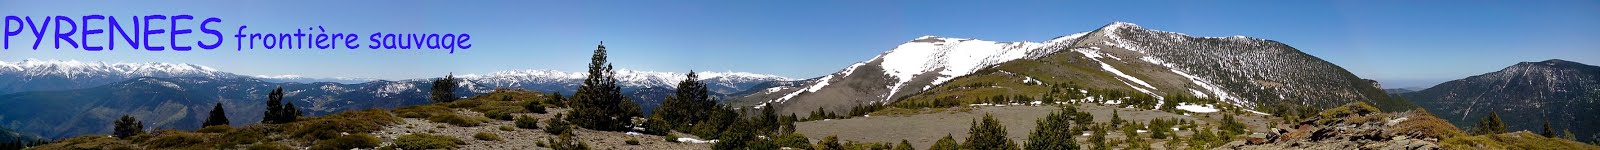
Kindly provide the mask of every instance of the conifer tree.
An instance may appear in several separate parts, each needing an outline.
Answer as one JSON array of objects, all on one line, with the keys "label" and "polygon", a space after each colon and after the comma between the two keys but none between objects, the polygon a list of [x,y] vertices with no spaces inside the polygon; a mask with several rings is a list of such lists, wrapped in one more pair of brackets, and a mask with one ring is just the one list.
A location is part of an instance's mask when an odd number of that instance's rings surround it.
[{"label": "conifer tree", "polygon": [[224,125],[228,125],[230,124],[224,109],[220,103],[217,103],[214,107],[209,113],[208,118],[204,121],[202,126]]},{"label": "conifer tree", "polygon": [[1106,137],[1108,133],[1107,129],[1109,125],[1103,124],[1098,124],[1091,127],[1092,133],[1088,140],[1088,142],[1093,146],[1090,148],[1097,150],[1108,150],[1112,147],[1107,142],[1108,139]]},{"label": "conifer tree", "polygon": [[1114,127],[1119,127],[1123,122],[1124,124],[1125,120],[1121,119],[1120,114],[1119,116],[1118,110],[1113,109],[1113,115],[1111,119],[1111,126]]},{"label": "conifer tree", "polygon": [[136,118],[126,115],[124,115],[118,120],[114,124],[114,136],[121,138],[126,138],[141,134],[144,134],[142,121],[138,121]]},{"label": "conifer tree", "polygon": [[954,139],[952,135],[946,134],[948,135],[936,141],[933,145],[929,147],[929,150],[957,150],[961,147],[957,144],[959,143]]},{"label": "conifer tree", "polygon": [[1013,150],[1019,148],[1008,138],[1006,138],[1006,130],[998,121],[994,119],[992,115],[986,114],[981,122],[976,120],[974,120],[969,130],[969,136],[961,146],[964,149],[988,150],[992,149],[997,150]]},{"label": "conifer tree", "polygon": [[1499,116],[1495,112],[1491,112],[1490,114],[1478,122],[1472,131],[1472,135],[1479,135],[1496,134],[1505,133],[1507,129],[1506,125],[1502,122]]},{"label": "conifer tree", "polygon": [[668,97],[652,114],[653,117],[659,117],[668,123],[669,128],[680,130],[688,130],[690,124],[699,124],[710,119],[713,111],[706,111],[709,110],[720,108],[719,104],[710,98],[707,86],[699,80],[697,73],[690,71],[684,80],[679,82],[674,95]]},{"label": "conifer tree", "polygon": [[1073,138],[1074,136],[1071,125],[1072,117],[1076,115],[1068,110],[1065,109],[1052,113],[1040,120],[1036,121],[1037,126],[1029,136],[1024,148],[1030,150],[1075,150],[1079,148]]},{"label": "conifer tree", "polygon": [[282,87],[278,87],[269,93],[267,104],[266,112],[264,112],[263,118],[261,122],[269,124],[288,123],[283,121],[284,116],[289,113],[283,111],[285,107],[283,104],[283,91]]},{"label": "conifer tree", "polygon": [[445,77],[437,79],[432,82],[433,84],[430,97],[433,102],[443,103],[448,102],[452,102],[458,98],[454,95],[455,88],[458,86],[457,79],[453,77],[453,73]]},{"label": "conifer tree", "polygon": [[280,122],[285,123],[292,122],[296,121],[299,117],[303,115],[302,111],[291,102],[284,102],[286,103],[280,112],[281,112],[285,113],[279,119]]},{"label": "conifer tree", "polygon": [[1556,138],[1556,134],[1551,127],[1549,121],[1545,121],[1543,125],[1543,129],[1541,133],[1542,136],[1549,138]]},{"label": "conifer tree", "polygon": [[602,43],[594,52],[588,71],[588,75],[573,97],[571,103],[572,107],[571,114],[566,117],[567,120],[580,127],[604,131],[623,131],[628,130],[627,126],[631,123],[632,118],[640,115],[639,107],[628,100],[621,94],[613,68],[606,60],[606,50]]}]

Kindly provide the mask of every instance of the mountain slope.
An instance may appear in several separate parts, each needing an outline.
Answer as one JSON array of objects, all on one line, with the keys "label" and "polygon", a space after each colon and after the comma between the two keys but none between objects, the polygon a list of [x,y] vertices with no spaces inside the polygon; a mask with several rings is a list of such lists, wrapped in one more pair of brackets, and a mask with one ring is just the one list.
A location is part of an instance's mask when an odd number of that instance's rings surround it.
[{"label": "mountain slope", "polygon": [[781,113],[801,113],[821,107],[832,110],[868,103],[886,103],[907,95],[918,92],[989,66],[1013,60],[1035,57],[1054,52],[1043,48],[1053,45],[1061,45],[1069,43],[1075,36],[1060,37],[1045,43],[1029,42],[999,42],[970,39],[924,36],[909,41],[871,59],[853,64],[838,72],[822,77],[787,86],[769,87],[760,92],[743,95],[737,102],[745,104],[773,104],[781,108]]},{"label": "mountain slope", "polygon": [[1555,130],[1569,129],[1578,136],[1580,141],[1596,141],[1599,130],[1592,128],[1600,125],[1600,105],[1600,67],[1574,62],[1556,59],[1537,62],[1522,62],[1498,71],[1446,82],[1421,91],[1400,94],[1445,119],[1464,128],[1470,128],[1476,121],[1492,112],[1502,116],[1511,131],[1521,130],[1540,131],[1544,122],[1549,122]]},{"label": "mountain slope", "polygon": [[764,92],[747,95],[743,101],[761,101],[771,103],[788,113],[804,113],[821,107],[839,112],[845,107],[876,102],[891,102],[898,99],[927,102],[938,99],[956,99],[973,102],[993,96],[1038,98],[1055,87],[1080,87],[1136,93],[1161,99],[1165,96],[1181,95],[1217,99],[1227,103],[1248,108],[1271,105],[1282,105],[1330,107],[1351,102],[1389,99],[1375,82],[1360,78],[1337,66],[1276,41],[1237,36],[1229,37],[1193,37],[1178,33],[1149,30],[1130,23],[1116,22],[1090,32],[1063,36],[1040,43],[1022,42],[1001,43],[967,39],[924,37],[913,40],[877,57],[848,67],[842,71],[796,86],[773,87]]}]

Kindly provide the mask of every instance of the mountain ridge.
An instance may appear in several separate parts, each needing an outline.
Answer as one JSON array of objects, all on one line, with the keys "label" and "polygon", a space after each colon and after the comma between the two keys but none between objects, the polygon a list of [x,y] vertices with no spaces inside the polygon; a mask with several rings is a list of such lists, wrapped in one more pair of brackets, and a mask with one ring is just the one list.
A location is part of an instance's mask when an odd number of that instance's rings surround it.
[{"label": "mountain ridge", "polygon": [[1600,126],[1600,111],[1595,107],[1600,107],[1600,67],[1558,59],[1534,62],[1520,62],[1496,71],[1445,82],[1430,88],[1414,92],[1400,94],[1456,125],[1468,129],[1481,118],[1492,112],[1502,116],[1510,130],[1540,130],[1544,122],[1549,122],[1555,130],[1570,129],[1577,135],[1580,141],[1600,141],[1600,131],[1584,127]]}]

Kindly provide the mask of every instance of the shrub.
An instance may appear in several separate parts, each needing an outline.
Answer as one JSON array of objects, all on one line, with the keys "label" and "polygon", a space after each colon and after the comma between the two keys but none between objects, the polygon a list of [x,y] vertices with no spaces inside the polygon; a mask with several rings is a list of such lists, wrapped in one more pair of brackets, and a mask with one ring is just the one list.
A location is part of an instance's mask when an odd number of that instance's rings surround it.
[{"label": "shrub", "polygon": [[509,121],[514,119],[514,116],[513,116],[509,113],[505,111],[494,110],[492,111],[484,112],[484,117],[485,117],[498,120],[504,120]]},{"label": "shrub", "polygon": [[931,146],[930,146],[929,150],[956,150],[960,147],[958,143],[952,136],[947,134],[947,136],[942,138],[938,140]]},{"label": "shrub", "polygon": [[791,134],[786,134],[778,136],[772,140],[777,146],[794,148],[799,149],[812,149],[809,139],[803,135],[798,133],[789,133]]},{"label": "shrub", "polygon": [[626,144],[631,145],[640,145],[640,142],[636,139],[631,137],[625,141]]},{"label": "shrub", "polygon": [[539,128],[537,124],[538,120],[537,118],[530,116],[523,115],[523,116],[518,117],[515,121],[515,126],[519,128],[530,129],[537,129]]},{"label": "shrub", "polygon": [[428,118],[435,115],[442,114],[453,114],[455,113],[448,108],[443,106],[433,105],[417,105],[413,106],[400,107],[393,111],[401,117],[408,118]]},{"label": "shrub", "polygon": [[502,131],[515,131],[515,128],[510,126],[500,126],[498,129]]},{"label": "shrub", "polygon": [[1395,130],[1398,133],[1420,138],[1429,138],[1444,139],[1463,135],[1462,131],[1445,120],[1437,118],[1429,114],[1423,113],[1411,116],[1406,120],[1399,123],[1391,127],[1391,130]]},{"label": "shrub", "polygon": [[486,141],[497,141],[502,140],[502,138],[496,134],[488,132],[479,132],[472,136],[476,139]]},{"label": "shrub", "polygon": [[571,130],[571,125],[566,121],[561,119],[561,115],[557,114],[556,117],[546,119],[546,125],[548,126],[542,129],[547,133],[556,135],[565,134],[570,134]]},{"label": "shrub", "polygon": [[171,131],[164,131],[153,138],[144,142],[143,145],[154,148],[162,149],[163,148],[172,148],[179,147],[194,146],[204,142],[208,137],[198,133]]},{"label": "shrub", "polygon": [[667,142],[674,143],[678,143],[679,141],[677,140],[679,137],[675,135],[671,134],[667,134],[669,135],[665,135],[664,138]]},{"label": "shrub", "polygon": [[1340,118],[1349,116],[1354,115],[1359,116],[1366,115],[1372,113],[1380,112],[1380,110],[1374,107],[1363,102],[1356,102],[1348,104],[1342,106],[1333,108],[1319,113],[1319,115],[1321,118],[1318,123],[1321,124],[1325,124],[1329,121],[1336,120],[1333,118]]},{"label": "shrub", "polygon": [[324,140],[341,136],[341,133],[369,133],[375,131],[381,130],[384,126],[396,124],[401,120],[382,110],[371,109],[362,111],[350,111],[324,116],[318,117],[296,122],[286,125],[284,130],[290,133],[290,137],[297,137],[308,140]]},{"label": "shrub", "polygon": [[143,149],[124,140],[120,140],[116,138],[105,136],[79,136],[58,142],[34,147],[31,149],[118,149],[122,150],[135,149]]},{"label": "shrub", "polygon": [[523,108],[529,112],[539,114],[543,114],[548,113],[548,112],[543,104],[536,101],[531,100],[523,104]]},{"label": "shrub", "polygon": [[395,147],[402,149],[452,149],[457,147],[458,145],[465,144],[465,142],[453,137],[420,133],[416,134],[409,134],[398,137],[395,141]]},{"label": "shrub", "polygon": [[293,148],[289,147],[289,146],[274,142],[265,142],[261,143],[253,144],[245,148],[247,150],[296,150]]},{"label": "shrub", "polygon": [[211,126],[207,126],[196,130],[196,132],[205,133],[222,133],[231,131],[233,129],[231,126],[225,125],[215,125]]},{"label": "shrub", "polygon": [[483,119],[472,117],[464,116],[456,114],[440,114],[429,117],[428,120],[435,122],[451,124],[452,125],[464,127],[472,127],[481,125],[487,119]]},{"label": "shrub", "polygon": [[590,149],[588,145],[581,141],[577,140],[573,137],[572,133],[565,133],[558,135],[556,139],[547,138],[545,143],[549,143],[548,144],[552,149],[559,150],[586,150]]},{"label": "shrub", "polygon": [[377,147],[381,142],[379,139],[371,135],[361,133],[342,136],[327,140],[317,141],[314,145],[309,148],[312,150],[345,150],[359,148],[368,148]]},{"label": "shrub", "polygon": [[249,125],[223,133],[221,138],[224,145],[232,145],[249,144],[258,142],[264,140],[268,133],[280,132],[281,130],[280,125],[272,124],[258,124],[254,125]]}]

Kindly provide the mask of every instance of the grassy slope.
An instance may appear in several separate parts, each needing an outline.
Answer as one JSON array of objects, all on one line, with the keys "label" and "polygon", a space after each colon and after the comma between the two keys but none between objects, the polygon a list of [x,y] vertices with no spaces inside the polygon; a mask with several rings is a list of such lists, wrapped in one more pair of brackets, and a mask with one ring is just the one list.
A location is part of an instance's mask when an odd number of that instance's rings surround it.
[{"label": "grassy slope", "polygon": [[[305,117],[296,122],[284,124],[257,124],[235,127],[213,127],[192,131],[164,130],[123,139],[111,138],[106,135],[85,135],[38,147],[36,149],[229,149],[256,146],[274,147],[279,146],[298,149],[308,148],[333,139],[350,135],[377,135],[383,146],[394,145],[396,136],[410,133],[374,133],[403,128],[430,128],[423,131],[455,137],[468,142],[461,147],[478,147],[508,143],[535,143],[553,136],[536,129],[516,129],[512,131],[499,130],[499,126],[511,124],[511,121],[490,119],[482,116],[485,112],[500,111],[510,112],[514,115],[547,116],[563,112],[564,109],[554,109],[548,114],[533,114],[522,108],[521,104],[537,101],[546,101],[546,96],[542,93],[523,90],[498,90],[491,93],[449,103],[440,103],[403,107],[396,110],[378,110],[348,111],[325,116]],[[603,144],[608,143],[619,143],[629,137],[644,141],[662,141],[662,136],[636,135],[579,129],[574,131],[585,141],[599,141],[590,143],[592,148],[625,148],[630,145]],[[536,137],[506,137],[504,141],[491,142],[477,141],[470,135],[450,135],[439,131],[465,131],[492,132],[508,135],[532,135]],[[432,116],[454,116],[460,118],[449,122],[464,120],[479,124],[470,126],[452,125],[446,122],[430,121]],[[704,147],[704,144],[685,144],[661,142],[643,142],[648,145],[653,143],[673,145],[679,147]],[[612,135],[608,136],[584,137],[587,135]],[[511,101],[505,101],[505,97],[510,97]],[[548,126],[541,122],[540,127]]]}]

